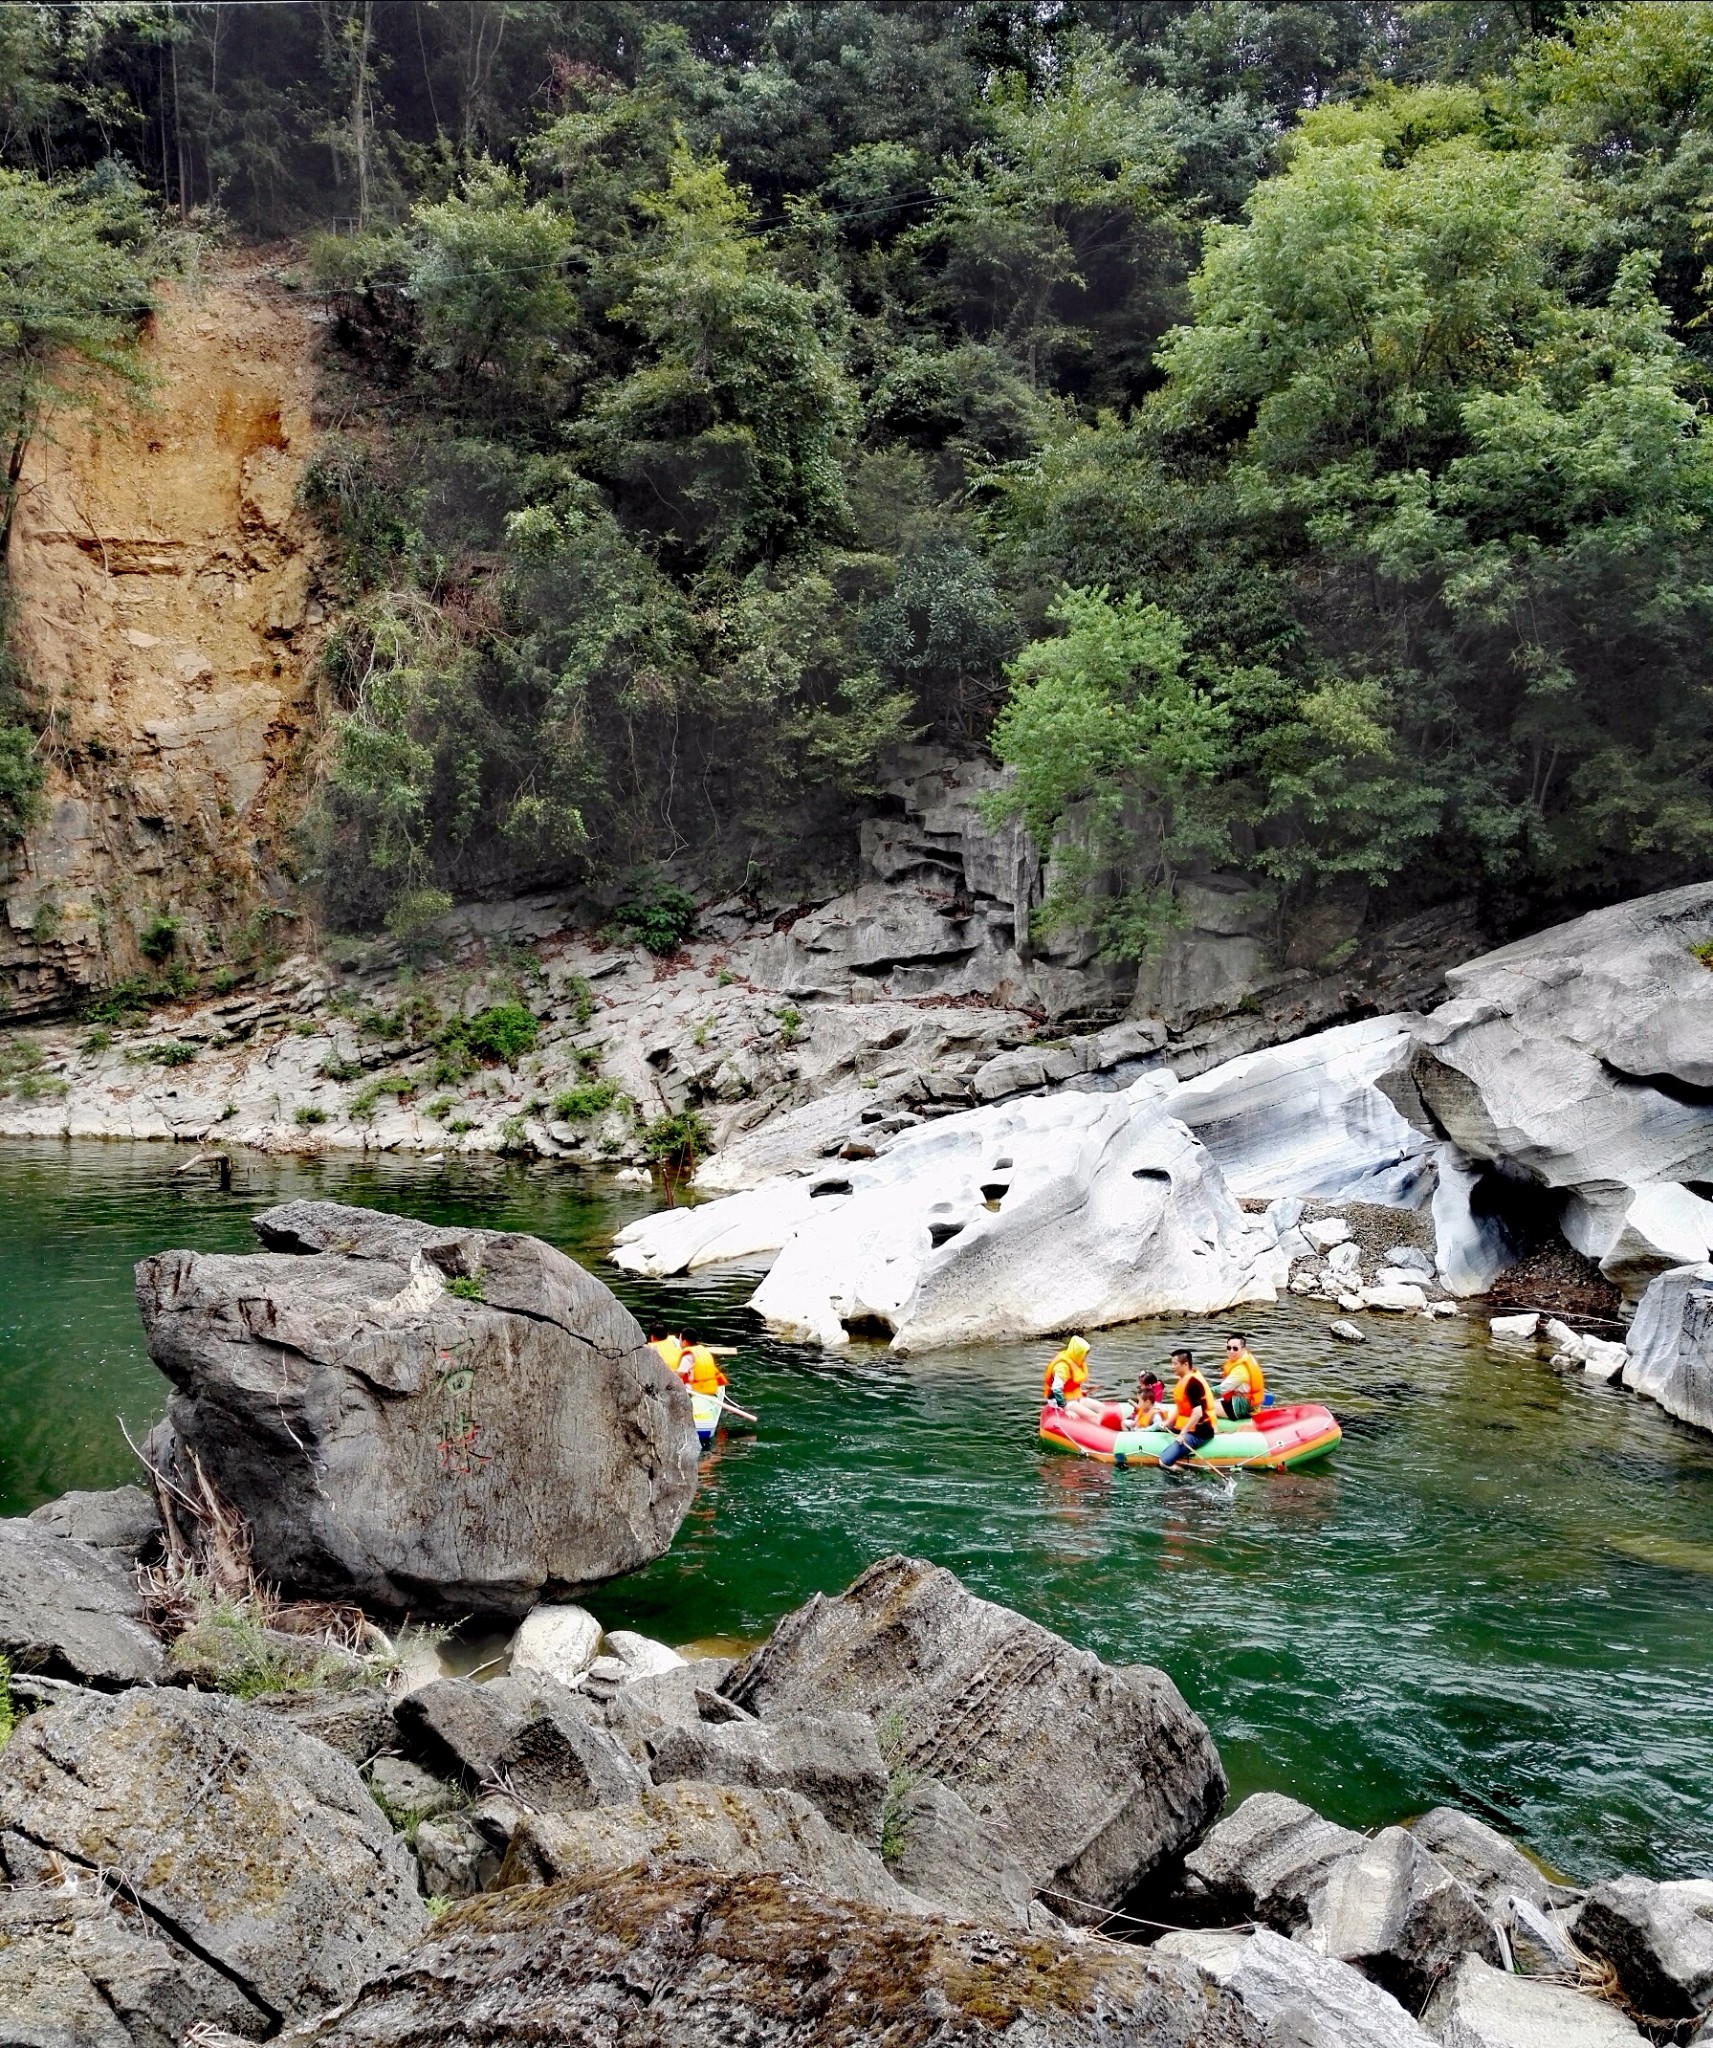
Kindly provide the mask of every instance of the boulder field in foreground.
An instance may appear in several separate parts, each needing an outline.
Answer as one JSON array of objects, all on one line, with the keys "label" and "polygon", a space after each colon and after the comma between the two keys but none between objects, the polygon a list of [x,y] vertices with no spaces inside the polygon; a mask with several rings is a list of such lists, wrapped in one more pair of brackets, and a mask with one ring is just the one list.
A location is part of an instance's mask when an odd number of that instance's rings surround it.
[{"label": "boulder field in foreground", "polygon": [[422,1615],[522,1614],[545,1593],[571,1593],[642,1566],[666,1549],[694,1494],[697,1448],[685,1391],[608,1288],[560,1252],[526,1235],[434,1226],[328,1202],[293,1202],[256,1218],[265,1252],[247,1257],[167,1251],[137,1265],[137,1297],[153,1359],[174,1385],[158,1455],[171,1460],[177,1438],[252,1525],[257,1570],[294,1591]]},{"label": "boulder field in foreground", "polygon": [[654,2048],[867,2048],[878,2041],[947,2048],[1010,2042],[1017,2048],[1268,2048],[1269,2036],[1231,1997],[1199,1980],[1185,1965],[1124,1948],[1019,1936],[832,1899],[787,1876],[646,1863],[535,1889],[514,1888],[455,1907],[420,1947],[365,1988],[348,2009],[299,2037],[317,2048],[395,2048],[403,2042],[534,2048],[545,2042],[632,2042]]},{"label": "boulder field in foreground", "polygon": [[1051,1910],[1067,1918],[1100,1917],[1199,1837],[1220,1810],[1227,1783],[1210,1735],[1167,1677],[1149,1666],[1112,1667],[1020,1615],[970,1594],[949,1571],[897,1555],[877,1562],[837,1598],[816,1597],[779,1623],[768,1641],[724,1680],[723,1694],[762,1718],[839,1709],[866,1714],[887,1729],[887,1759],[897,1771],[941,1781],[994,1828]]}]

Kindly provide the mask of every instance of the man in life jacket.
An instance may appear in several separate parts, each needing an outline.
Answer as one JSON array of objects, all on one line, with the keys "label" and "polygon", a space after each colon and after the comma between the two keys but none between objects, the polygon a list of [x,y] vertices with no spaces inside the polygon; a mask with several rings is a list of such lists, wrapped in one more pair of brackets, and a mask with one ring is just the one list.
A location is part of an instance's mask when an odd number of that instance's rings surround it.
[{"label": "man in life jacket", "polygon": [[1243,1420],[1259,1413],[1264,1403],[1265,1387],[1262,1369],[1250,1351],[1245,1335],[1235,1334],[1227,1338],[1223,1375],[1218,1388],[1221,1407],[1227,1418]]},{"label": "man in life jacket", "polygon": [[680,1335],[667,1335],[649,1340],[649,1348],[655,1351],[662,1361],[682,1379],[687,1378],[685,1362],[688,1349]]},{"label": "man in life jacket", "polygon": [[1190,1351],[1179,1349],[1172,1354],[1172,1364],[1177,1377],[1172,1392],[1172,1411],[1168,1426],[1173,1432],[1175,1440],[1161,1452],[1159,1463],[1165,1469],[1191,1457],[1215,1436],[1217,1411],[1214,1394],[1205,1376],[1195,1368]]},{"label": "man in life jacket", "polygon": [[726,1375],[719,1367],[714,1353],[705,1345],[697,1344],[685,1350],[683,1371],[686,1383],[692,1393],[713,1396],[728,1384]]},{"label": "man in life jacket", "polygon": [[1043,1400],[1063,1408],[1082,1395],[1089,1376],[1087,1362],[1089,1347],[1080,1335],[1071,1337],[1064,1346],[1048,1363],[1044,1371],[1042,1387]]}]

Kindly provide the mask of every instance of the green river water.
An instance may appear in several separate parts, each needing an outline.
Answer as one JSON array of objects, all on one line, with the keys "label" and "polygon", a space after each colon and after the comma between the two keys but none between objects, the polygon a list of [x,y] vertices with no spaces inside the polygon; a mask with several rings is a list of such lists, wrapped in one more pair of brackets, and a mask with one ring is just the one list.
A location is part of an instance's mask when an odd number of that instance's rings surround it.
[{"label": "green river water", "polygon": [[[1323,1313],[1294,1302],[1243,1318],[1280,1398],[1326,1398],[1343,1420],[1346,1440],[1328,1464],[1297,1475],[1165,1478],[1047,1454],[1034,1435],[1043,1345],[991,1346],[903,1361],[872,1345],[836,1357],[764,1339],[743,1306],[753,1274],[636,1284],[600,1260],[612,1230],[648,1201],[544,1169],[391,1160],[284,1161],[239,1154],[231,1193],[174,1176],[185,1154],[147,1145],[0,1146],[0,1513],[19,1514],[68,1488],[110,1485],[135,1475],[118,1423],[140,1430],[160,1411],[164,1386],[147,1359],[131,1296],[131,1261],[165,1246],[248,1250],[250,1213],[302,1193],[541,1234],[601,1271],[652,1332],[679,1326],[744,1349],[731,1367],[736,1397],[761,1415],[759,1433],[722,1440],[704,1459],[701,1491],[669,1555],[589,1602],[604,1620],[676,1641],[752,1640],[815,1589],[834,1589],[892,1549],[925,1556],[1109,1659],[1162,1664],[1213,1728],[1238,1796],[1265,1786],[1300,1796],[1342,1822],[1371,1828],[1448,1800],[1486,1816],[1561,1870],[1585,1879],[1623,1869],[1671,1877],[1713,1871],[1713,1444],[1631,1397],[1493,1350],[1478,1319],[1436,1324],[1369,1318],[1373,1339],[1359,1351],[1326,1339]],[[1215,1347],[1224,1325],[1161,1322],[1095,1338],[1096,1384],[1121,1386],[1176,1341]]]}]

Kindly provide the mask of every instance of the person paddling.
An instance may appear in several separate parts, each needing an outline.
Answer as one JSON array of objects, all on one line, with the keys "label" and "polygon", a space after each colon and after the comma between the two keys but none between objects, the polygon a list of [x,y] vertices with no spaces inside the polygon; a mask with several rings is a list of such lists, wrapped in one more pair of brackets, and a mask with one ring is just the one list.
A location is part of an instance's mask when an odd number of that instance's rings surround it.
[{"label": "person paddling", "polygon": [[1043,1400],[1064,1409],[1083,1394],[1089,1377],[1088,1361],[1089,1345],[1080,1335],[1070,1337],[1064,1346],[1048,1363],[1043,1373],[1042,1392]]},{"label": "person paddling", "polygon": [[1234,1334],[1227,1339],[1223,1376],[1218,1387],[1221,1408],[1227,1418],[1244,1421],[1259,1413],[1265,1402],[1265,1384],[1261,1367],[1250,1351],[1246,1335]]},{"label": "person paddling", "polygon": [[697,1344],[687,1349],[680,1369],[691,1392],[711,1397],[727,1386],[727,1377],[718,1364],[713,1351],[707,1345]]},{"label": "person paddling", "polygon": [[1173,1441],[1161,1452],[1159,1462],[1162,1468],[1168,1468],[1195,1455],[1216,1433],[1216,1407],[1214,1395],[1205,1375],[1195,1368],[1192,1355],[1187,1349],[1173,1351],[1171,1364],[1178,1376],[1172,1390],[1172,1412],[1168,1425],[1173,1432]]}]

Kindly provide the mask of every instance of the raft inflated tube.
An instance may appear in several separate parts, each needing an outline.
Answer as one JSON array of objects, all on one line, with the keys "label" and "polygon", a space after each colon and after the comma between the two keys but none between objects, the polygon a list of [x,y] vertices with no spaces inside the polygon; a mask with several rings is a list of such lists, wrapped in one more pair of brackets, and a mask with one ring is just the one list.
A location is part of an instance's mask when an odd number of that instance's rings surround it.
[{"label": "raft inflated tube", "polygon": [[[1247,1420],[1219,1420],[1214,1437],[1183,1462],[1221,1469],[1290,1470],[1329,1455],[1341,1439],[1342,1430],[1330,1410],[1319,1404],[1274,1404]],[[1159,1465],[1162,1453],[1174,1441],[1172,1432],[1155,1426],[1138,1430],[1127,1425],[1123,1410],[1107,1403],[1096,1413],[1079,1414],[1049,1402],[1041,1406],[1039,1439],[1050,1448],[1118,1466]]]}]

